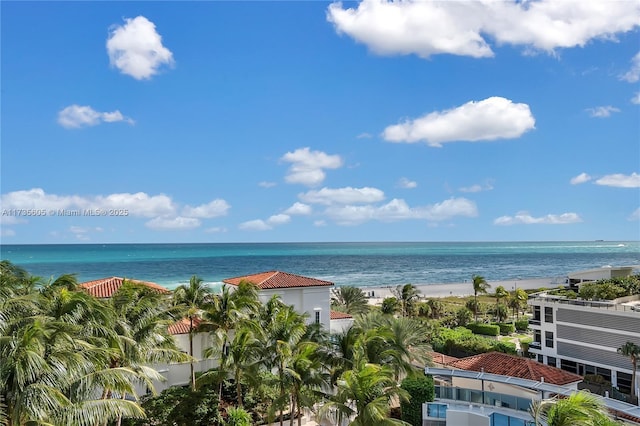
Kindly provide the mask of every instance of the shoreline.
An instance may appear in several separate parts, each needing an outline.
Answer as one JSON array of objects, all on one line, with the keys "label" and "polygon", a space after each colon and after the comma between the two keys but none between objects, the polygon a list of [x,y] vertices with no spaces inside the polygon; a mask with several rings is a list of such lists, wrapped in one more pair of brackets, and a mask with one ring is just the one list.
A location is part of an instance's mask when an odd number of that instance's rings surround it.
[{"label": "shoreline", "polygon": [[[471,281],[460,283],[424,284],[414,286],[419,290],[423,298],[453,297],[462,297],[473,296],[473,286]],[[501,280],[487,281],[490,287],[487,292],[492,293],[496,287],[502,286],[509,292],[513,291],[517,288],[521,288],[527,290],[533,290],[541,288],[555,288],[565,284],[561,278],[557,277],[549,277],[547,278],[538,278],[514,280]],[[392,290],[397,287],[389,285],[390,286],[369,286],[359,287],[368,297],[369,303],[376,304],[381,303],[384,298],[392,296]]]}]

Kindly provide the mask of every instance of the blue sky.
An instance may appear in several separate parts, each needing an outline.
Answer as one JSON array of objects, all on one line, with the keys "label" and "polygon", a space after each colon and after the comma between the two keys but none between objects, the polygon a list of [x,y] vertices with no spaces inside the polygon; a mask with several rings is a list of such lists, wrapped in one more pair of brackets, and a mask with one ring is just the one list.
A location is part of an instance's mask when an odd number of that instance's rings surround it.
[{"label": "blue sky", "polygon": [[395,2],[365,0],[359,3],[296,2],[2,2],[1,243],[409,241],[640,240],[640,3],[635,1]]}]

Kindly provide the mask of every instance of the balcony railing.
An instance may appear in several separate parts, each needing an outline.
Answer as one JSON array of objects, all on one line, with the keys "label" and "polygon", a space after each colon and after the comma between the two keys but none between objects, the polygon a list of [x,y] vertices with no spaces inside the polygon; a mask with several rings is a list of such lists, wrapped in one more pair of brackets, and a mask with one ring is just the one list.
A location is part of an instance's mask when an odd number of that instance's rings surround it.
[{"label": "balcony railing", "polygon": [[[639,312],[640,314],[640,306],[628,305],[606,301],[599,301],[579,299],[571,299],[561,296],[553,296],[546,293],[537,293],[537,294],[529,296],[529,300],[540,301],[538,302],[556,303],[566,305],[578,306],[602,309],[618,311]],[[533,324],[535,320],[530,320],[530,324]]]},{"label": "balcony railing", "polygon": [[435,386],[435,394],[436,398],[450,400],[468,402],[466,403],[488,405],[527,412],[531,404],[531,400],[526,398],[516,397],[516,396],[485,391],[463,388],[443,386]]}]

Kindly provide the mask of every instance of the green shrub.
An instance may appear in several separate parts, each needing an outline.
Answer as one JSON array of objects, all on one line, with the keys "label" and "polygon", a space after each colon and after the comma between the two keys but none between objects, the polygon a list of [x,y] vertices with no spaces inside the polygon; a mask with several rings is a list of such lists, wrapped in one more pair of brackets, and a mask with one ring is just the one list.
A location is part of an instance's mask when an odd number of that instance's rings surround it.
[{"label": "green shrub", "polygon": [[514,324],[510,323],[495,323],[492,325],[497,325],[499,328],[501,336],[502,335],[508,335],[515,332],[515,328]]},{"label": "green shrub", "polygon": [[529,323],[528,317],[523,319],[517,320],[515,323],[515,329],[519,331],[527,331]]},{"label": "green shrub", "polygon": [[401,420],[405,421],[413,426],[422,426],[422,403],[429,402],[434,400],[435,393],[434,382],[432,376],[417,376],[410,378],[405,378],[401,384],[401,388],[407,391],[410,396],[410,400],[401,402]]},{"label": "green shrub", "polygon": [[500,333],[500,327],[496,325],[491,324],[471,323],[465,326],[475,334],[478,334],[492,336],[498,336]]}]

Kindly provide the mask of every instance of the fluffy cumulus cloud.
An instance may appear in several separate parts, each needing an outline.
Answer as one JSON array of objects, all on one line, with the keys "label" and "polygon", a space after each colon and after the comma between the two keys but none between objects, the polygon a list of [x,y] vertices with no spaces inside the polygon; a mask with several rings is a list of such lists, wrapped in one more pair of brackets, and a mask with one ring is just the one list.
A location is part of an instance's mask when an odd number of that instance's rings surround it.
[{"label": "fluffy cumulus cloud", "polygon": [[627,72],[620,76],[621,79],[631,83],[639,82],[640,78],[640,51],[632,59],[630,68]]},{"label": "fluffy cumulus cloud", "polygon": [[292,215],[308,215],[312,213],[312,207],[306,204],[301,203],[299,202],[295,202],[292,206],[285,210],[285,214]]},{"label": "fluffy cumulus cloud", "polygon": [[566,1],[545,0],[533,1],[464,2],[431,0],[410,1],[364,0],[354,8],[344,8],[341,2],[331,4],[327,11],[327,18],[334,26],[338,33],[345,34],[366,45],[375,53],[383,55],[399,55],[414,54],[424,58],[439,54],[449,54],[476,57],[490,57],[494,55],[490,42],[521,46],[527,51],[543,51],[552,52],[556,49],[583,46],[594,38],[614,39],[616,34],[627,32],[638,26],[637,16],[640,12],[640,3],[632,1],[607,2],[570,0]]},{"label": "fluffy cumulus cloud", "polygon": [[217,199],[205,204],[196,207],[186,206],[183,208],[182,213],[184,216],[198,218],[212,218],[216,217],[225,216],[230,208],[230,206],[225,200],[221,199]]},{"label": "fluffy cumulus cloud", "polygon": [[287,152],[280,160],[291,164],[285,179],[287,183],[301,184],[312,187],[321,184],[324,180],[326,176],[324,169],[336,169],[342,166],[343,162],[341,157],[337,155],[329,155],[320,151],[311,151],[309,147],[304,147],[291,152]]},{"label": "fluffy cumulus cloud", "polygon": [[111,65],[116,67],[124,74],[129,75],[138,80],[148,79],[159,72],[162,66],[172,66],[174,61],[172,52],[162,44],[162,38],[156,30],[155,24],[142,15],[132,19],[126,18],[124,25],[113,25],[106,46]]},{"label": "fluffy cumulus cloud", "polygon": [[271,217],[265,221],[265,220],[258,219],[244,222],[239,225],[239,229],[249,231],[265,231],[273,229],[276,226],[285,224],[290,222],[290,216],[286,214],[278,214]]},{"label": "fluffy cumulus cloud", "polygon": [[319,190],[312,190],[302,194],[299,194],[299,198],[307,203],[328,205],[335,204],[367,204],[382,201],[384,198],[384,192],[376,188],[367,187],[359,188],[345,187],[343,188],[323,188]]},{"label": "fluffy cumulus cloud", "polygon": [[411,180],[405,177],[401,177],[403,178],[400,178],[397,184],[398,187],[408,189],[412,189],[417,187],[417,182]]},{"label": "fluffy cumulus cloud", "polygon": [[402,142],[413,143],[423,141],[434,147],[441,147],[443,143],[457,141],[481,141],[519,137],[526,132],[535,128],[535,120],[527,104],[519,103],[514,103],[510,100],[500,97],[492,97],[479,101],[472,101],[452,109],[433,112],[419,118],[405,121],[399,124],[388,126],[383,133],[384,139],[391,142]]},{"label": "fluffy cumulus cloud", "polygon": [[462,198],[452,198],[436,204],[422,207],[410,207],[403,199],[394,199],[383,205],[337,205],[328,207],[325,212],[327,216],[340,225],[355,225],[370,221],[390,222],[403,220],[420,219],[435,222],[446,221],[458,216],[467,217],[476,217],[478,213],[476,205],[472,201]]},{"label": "fluffy cumulus cloud", "polygon": [[179,216],[175,217],[157,217],[146,222],[145,225],[149,228],[156,230],[188,230],[196,228],[200,226],[201,222],[199,219]]},{"label": "fluffy cumulus cloud", "polygon": [[129,124],[135,124],[134,120],[125,116],[118,110],[111,112],[99,112],[88,106],[81,106],[74,103],[58,112],[58,122],[61,126],[69,129],[95,126],[104,122],[110,123],[117,122],[125,122]]},{"label": "fluffy cumulus cloud", "polygon": [[574,185],[585,183],[591,180],[591,176],[584,172],[580,174],[572,178],[571,178],[570,182],[573,186]]},{"label": "fluffy cumulus cloud", "polygon": [[591,117],[600,118],[605,118],[610,117],[612,113],[620,112],[620,109],[612,106],[599,106],[594,108],[589,108],[585,111],[587,111]]},{"label": "fluffy cumulus cloud", "polygon": [[582,222],[582,220],[577,213],[550,214],[540,217],[533,217],[527,212],[520,212],[513,216],[503,216],[494,220],[494,224],[504,226],[514,225],[547,224],[553,225],[557,224],[570,224]]},{"label": "fluffy cumulus cloud", "polygon": [[634,172],[630,175],[619,174],[615,174],[607,175],[595,180],[595,183],[599,185],[606,186],[624,188],[640,188],[640,174]]},{"label": "fluffy cumulus cloud", "polygon": [[[217,199],[205,204],[196,207],[186,206],[180,209],[171,197],[163,194],[151,195],[143,192],[131,193],[117,193],[105,195],[88,196],[47,194],[41,187],[28,190],[15,191],[0,195],[0,205],[2,209],[32,209],[45,211],[47,216],[57,216],[61,210],[82,212],[87,211],[115,211],[119,217],[139,217],[151,219],[146,222],[146,226],[152,229],[162,230],[171,229],[192,229],[201,225],[200,219],[207,219],[225,215],[230,207],[225,200]],[[28,222],[22,219],[3,219],[3,224],[18,224]],[[76,228],[75,234],[87,234],[79,231],[82,228]],[[109,213],[104,217],[112,217]],[[83,212],[76,215],[83,216]],[[181,214],[176,213],[181,209]]]}]

